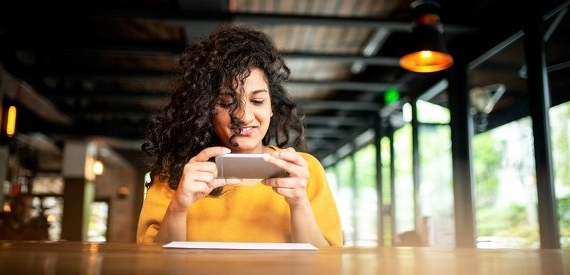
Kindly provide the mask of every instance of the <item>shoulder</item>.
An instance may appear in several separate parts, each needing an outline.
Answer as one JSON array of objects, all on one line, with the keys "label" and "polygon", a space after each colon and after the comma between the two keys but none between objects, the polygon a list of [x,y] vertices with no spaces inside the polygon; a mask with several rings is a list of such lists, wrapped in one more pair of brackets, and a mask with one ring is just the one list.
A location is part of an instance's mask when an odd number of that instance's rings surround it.
[{"label": "shoulder", "polygon": [[309,153],[303,152],[299,152],[299,153],[307,162],[308,168],[310,175],[311,181],[320,182],[326,182],[326,173],[324,168],[321,163],[316,157]]},{"label": "shoulder", "polygon": [[322,166],[320,162],[316,157],[309,153],[305,152],[299,152],[300,155],[308,162],[310,167],[314,165]]},{"label": "shoulder", "polygon": [[158,177],[155,177],[152,183],[146,191],[145,202],[156,204],[160,204],[160,205],[169,203],[173,196],[175,191],[171,189],[167,183],[159,180]]}]

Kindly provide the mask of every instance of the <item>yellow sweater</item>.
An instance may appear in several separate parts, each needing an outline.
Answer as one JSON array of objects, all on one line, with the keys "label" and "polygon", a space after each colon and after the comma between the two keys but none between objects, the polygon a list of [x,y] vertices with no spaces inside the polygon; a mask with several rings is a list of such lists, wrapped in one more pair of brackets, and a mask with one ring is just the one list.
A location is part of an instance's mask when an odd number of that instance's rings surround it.
[{"label": "yellow sweater", "polygon": [[[247,242],[290,242],[290,216],[289,207],[282,196],[274,192],[271,187],[260,184],[250,186],[224,186],[224,194],[218,197],[205,197],[195,202],[188,211],[186,241]],[[338,211],[322,166],[318,160],[308,153],[301,153],[308,163],[310,176],[307,188],[307,192],[318,225],[327,241],[334,246],[342,246],[343,241],[341,225]],[[157,233],[174,191],[169,188],[167,183],[155,181],[148,191],[140,214],[137,232],[137,243],[152,243]]]}]

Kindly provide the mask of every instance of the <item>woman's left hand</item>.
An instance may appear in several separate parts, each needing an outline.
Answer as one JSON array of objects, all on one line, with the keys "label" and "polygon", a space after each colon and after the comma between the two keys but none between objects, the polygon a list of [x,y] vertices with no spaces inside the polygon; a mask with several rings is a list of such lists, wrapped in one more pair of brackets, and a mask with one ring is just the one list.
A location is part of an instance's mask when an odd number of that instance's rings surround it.
[{"label": "woman's left hand", "polygon": [[271,186],[275,192],[283,196],[288,204],[291,206],[300,205],[298,204],[306,203],[308,199],[306,189],[309,177],[308,163],[300,154],[290,147],[290,148],[283,149],[264,156],[265,161],[272,163],[284,169],[288,173],[288,177],[263,179],[262,183],[268,186]]},{"label": "woman's left hand", "polygon": [[275,192],[283,196],[288,204],[290,209],[291,219],[291,242],[308,242],[318,247],[327,246],[329,245],[318,225],[313,212],[307,193],[307,187],[310,175],[308,162],[297,152],[292,148],[286,148],[264,156],[265,160],[282,168],[289,174],[288,177],[278,178],[271,178],[263,180],[262,183],[273,188]]}]

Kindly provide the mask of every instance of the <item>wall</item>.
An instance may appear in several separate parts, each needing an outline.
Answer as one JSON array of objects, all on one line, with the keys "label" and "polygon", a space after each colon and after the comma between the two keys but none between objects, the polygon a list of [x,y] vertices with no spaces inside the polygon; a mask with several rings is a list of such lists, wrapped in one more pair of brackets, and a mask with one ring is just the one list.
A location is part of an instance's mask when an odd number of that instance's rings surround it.
[{"label": "wall", "polygon": [[140,205],[142,202],[142,187],[144,183],[144,178],[139,171],[126,162],[120,163],[113,162],[111,163],[105,163],[105,169],[104,173],[96,178],[96,200],[107,200],[109,203],[109,217],[107,235],[107,242],[117,242],[122,243],[135,242],[136,238],[136,226],[140,209]]}]

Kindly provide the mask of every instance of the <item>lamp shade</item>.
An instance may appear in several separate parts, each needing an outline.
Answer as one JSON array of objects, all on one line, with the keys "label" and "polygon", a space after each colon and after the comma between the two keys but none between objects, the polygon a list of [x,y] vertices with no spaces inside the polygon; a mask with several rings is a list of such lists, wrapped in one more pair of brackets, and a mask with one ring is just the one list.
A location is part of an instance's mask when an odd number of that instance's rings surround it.
[{"label": "lamp shade", "polygon": [[411,51],[403,55],[400,59],[399,63],[401,67],[410,71],[423,73],[436,72],[449,68],[453,63],[452,55],[448,54],[442,34],[442,30],[439,20],[439,15],[436,13],[438,5],[431,1],[416,1],[411,5],[416,14],[415,25],[412,32],[412,42]]}]

